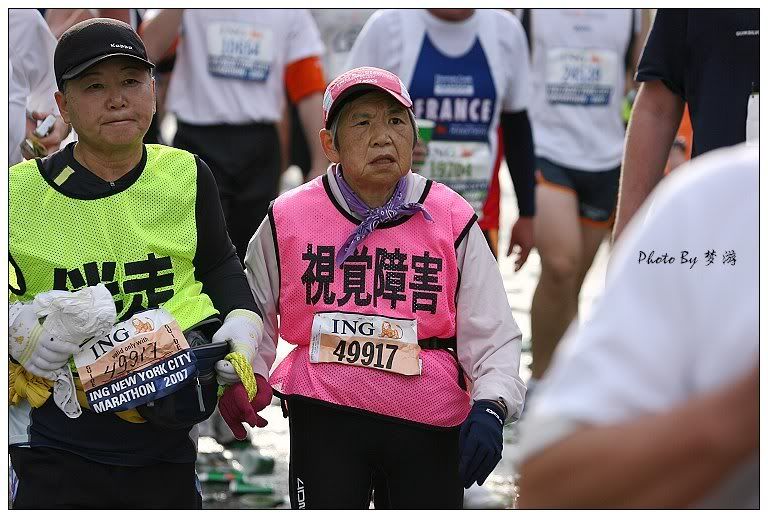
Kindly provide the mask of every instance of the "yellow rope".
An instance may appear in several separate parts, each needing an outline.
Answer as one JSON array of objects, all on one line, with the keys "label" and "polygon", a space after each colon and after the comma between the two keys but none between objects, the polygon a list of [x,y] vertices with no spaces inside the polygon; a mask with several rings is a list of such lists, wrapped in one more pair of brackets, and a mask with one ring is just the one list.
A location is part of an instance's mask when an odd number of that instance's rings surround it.
[{"label": "yellow rope", "polygon": [[[19,364],[9,362],[9,405],[16,405],[23,399],[27,399],[32,407],[39,408],[48,400],[52,393],[53,381],[30,374]],[[120,418],[131,423],[143,423],[147,421],[134,409],[114,413]],[[77,400],[82,408],[90,409],[86,396],[79,379],[75,378]]]},{"label": "yellow rope", "polygon": [[9,405],[16,405],[23,399],[27,399],[32,407],[39,408],[47,401],[51,394],[51,389],[53,385],[53,381],[30,374],[20,365],[15,363],[9,362]]},{"label": "yellow rope", "polygon": [[[232,352],[225,357],[225,360],[229,361],[233,366],[246,390],[249,401],[252,401],[255,397],[257,393],[257,386],[255,376],[252,368],[250,364],[242,353]],[[223,386],[219,386],[218,391],[218,395],[220,398],[226,388]]]}]

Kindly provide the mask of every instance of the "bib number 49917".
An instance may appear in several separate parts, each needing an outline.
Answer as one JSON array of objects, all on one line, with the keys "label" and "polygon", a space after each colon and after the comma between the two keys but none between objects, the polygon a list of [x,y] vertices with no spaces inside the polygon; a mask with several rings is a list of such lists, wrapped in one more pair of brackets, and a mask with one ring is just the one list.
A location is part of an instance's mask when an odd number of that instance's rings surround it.
[{"label": "bib number 49917", "polygon": [[316,313],[313,323],[313,331],[309,351],[310,363],[331,363],[375,369],[405,375],[421,375],[421,361],[415,320],[338,312]]},{"label": "bib number 49917", "polygon": [[337,357],[339,362],[346,361],[347,363],[354,364],[358,363],[364,366],[372,366],[376,368],[391,370],[398,348],[396,344],[376,343],[368,341],[361,344],[358,340],[353,340],[348,343],[344,340],[340,340],[338,345],[333,352],[333,355]]}]

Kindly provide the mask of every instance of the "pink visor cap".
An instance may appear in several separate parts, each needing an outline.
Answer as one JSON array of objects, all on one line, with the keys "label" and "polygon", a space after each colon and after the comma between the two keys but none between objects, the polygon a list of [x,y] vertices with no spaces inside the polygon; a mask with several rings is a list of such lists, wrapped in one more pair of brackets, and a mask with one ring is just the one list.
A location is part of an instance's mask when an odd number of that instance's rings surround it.
[{"label": "pink visor cap", "polygon": [[326,89],[323,100],[323,112],[325,128],[329,129],[331,123],[343,100],[353,93],[361,91],[378,89],[389,94],[405,107],[411,109],[413,104],[409,94],[404,85],[397,75],[385,70],[373,67],[359,67],[343,73],[331,82]]}]

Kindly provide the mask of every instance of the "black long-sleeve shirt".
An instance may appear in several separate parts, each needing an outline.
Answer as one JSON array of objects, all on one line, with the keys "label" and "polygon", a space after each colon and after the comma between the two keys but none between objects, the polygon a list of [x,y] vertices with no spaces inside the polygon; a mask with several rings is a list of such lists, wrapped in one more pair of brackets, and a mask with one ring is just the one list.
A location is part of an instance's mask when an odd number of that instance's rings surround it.
[{"label": "black long-sleeve shirt", "polygon": [[501,114],[502,139],[505,156],[516,195],[520,217],[533,217],[535,213],[535,178],[534,173],[535,165],[533,136],[527,110],[518,112]]},{"label": "black long-sleeve shirt", "polygon": [[759,92],[760,62],[759,31],[760,9],[659,9],[648,37],[639,65],[636,79],[640,82],[659,80],[671,91],[688,103],[693,131],[692,153],[694,157],[711,150],[740,143],[746,139],[746,123],[750,94]]}]

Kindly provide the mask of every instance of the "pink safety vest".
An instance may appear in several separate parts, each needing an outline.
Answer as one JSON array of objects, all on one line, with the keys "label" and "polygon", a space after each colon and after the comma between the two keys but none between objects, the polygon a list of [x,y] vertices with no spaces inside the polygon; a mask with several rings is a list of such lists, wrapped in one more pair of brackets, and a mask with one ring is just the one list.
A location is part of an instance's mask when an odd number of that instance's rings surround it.
[{"label": "pink safety vest", "polygon": [[336,251],[359,223],[339,206],[332,194],[327,177],[323,176],[280,196],[272,207],[280,273],[280,337],[298,346],[283,360],[270,377],[270,383],[282,395],[298,395],[382,415],[439,427],[457,426],[463,422],[470,409],[469,393],[459,386],[459,373],[456,358],[447,350],[421,350],[422,374],[414,377],[362,367],[330,363],[310,364],[308,348],[315,312],[343,311],[417,320],[419,340],[432,337],[449,338],[456,335],[456,296],[459,279],[455,247],[476,219],[473,209],[463,198],[442,184],[428,181],[421,201],[435,220],[429,223],[419,212],[398,222],[380,226],[370,234],[340,269],[335,264]]}]

